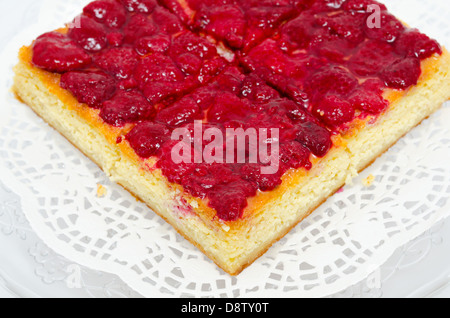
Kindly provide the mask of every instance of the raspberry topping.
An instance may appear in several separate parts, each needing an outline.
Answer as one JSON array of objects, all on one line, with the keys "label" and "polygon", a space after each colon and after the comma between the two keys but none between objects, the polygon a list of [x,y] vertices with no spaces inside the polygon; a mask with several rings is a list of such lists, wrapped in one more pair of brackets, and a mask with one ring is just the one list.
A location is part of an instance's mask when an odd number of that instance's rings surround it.
[{"label": "raspberry topping", "polygon": [[351,104],[337,96],[333,95],[328,95],[316,105],[312,108],[315,115],[328,125],[337,127],[343,124],[351,121],[354,117],[355,111]]},{"label": "raspberry topping", "polygon": [[309,7],[311,5],[311,9],[318,12],[324,11],[328,11],[334,9],[340,9],[343,5],[345,2],[345,0],[315,0],[317,1],[311,0],[307,0],[305,1]]},{"label": "raspberry topping", "polygon": [[420,59],[425,59],[431,56],[436,53],[440,55],[442,53],[442,49],[440,45],[434,40],[430,39],[427,35],[421,33],[417,30],[413,29],[405,32],[399,37],[394,46],[397,53],[409,57],[416,57]]},{"label": "raspberry topping", "polygon": [[104,26],[93,19],[87,16],[81,15],[73,21],[69,28],[68,35],[71,39],[75,41],[78,45],[88,52],[92,53],[100,51],[106,47],[108,43],[107,38],[107,32]]},{"label": "raspberry topping", "polygon": [[357,79],[349,72],[345,69],[339,66],[332,66],[328,67],[322,68],[306,79],[306,91],[308,92],[311,99],[317,101],[327,94],[337,94],[344,97],[348,95],[358,84]]},{"label": "raspberry topping", "polygon": [[[82,14],[70,24],[67,33],[49,32],[37,38],[33,46],[33,64],[47,71],[61,73],[60,86],[70,92],[81,103],[98,110],[100,119],[107,125],[123,129],[116,143],[126,142],[141,159],[156,158],[157,166],[168,181],[179,184],[191,195],[205,199],[222,221],[235,221],[242,217],[249,199],[261,191],[271,191],[281,185],[283,175],[290,169],[311,169],[314,157],[324,157],[333,147],[332,136],[345,132],[355,118],[376,117],[388,108],[389,102],[382,97],[387,88],[405,90],[417,83],[421,74],[421,61],[443,51],[438,43],[415,29],[408,29],[375,0],[97,0],[86,6]],[[375,5],[381,10],[381,28],[373,27],[369,7]],[[222,58],[216,44],[223,44],[236,55],[234,60]],[[179,149],[184,161],[174,160],[173,152]],[[224,141],[218,147],[200,142],[202,138],[209,142]],[[254,149],[263,147],[269,152],[264,157]],[[235,136],[239,131],[247,133],[241,140]],[[176,131],[181,140],[171,140]],[[200,136],[196,135],[199,121],[201,125]],[[178,129],[184,129],[180,136]]]},{"label": "raspberry topping", "polygon": [[124,41],[131,44],[135,43],[144,37],[148,36],[152,36],[158,33],[158,28],[153,22],[153,21],[143,14],[136,14],[131,17],[129,21],[125,26],[123,31],[124,37]]},{"label": "raspberry topping", "polygon": [[107,35],[107,40],[109,45],[113,47],[117,47],[121,46],[123,42],[124,36],[122,33],[114,32],[112,32]]},{"label": "raspberry topping", "polygon": [[[158,168],[160,168],[164,176],[171,182],[175,183],[180,184],[190,176],[195,169],[195,164],[191,163],[185,163],[183,162],[179,163],[175,163],[172,159],[172,150],[178,145],[179,141],[171,140],[167,141],[161,146],[159,159],[157,165]],[[151,137],[149,142],[152,142]]]},{"label": "raspberry topping", "polygon": [[158,113],[156,120],[160,122],[164,123],[170,126],[175,127],[188,123],[192,122],[196,119],[202,119],[198,116],[200,115],[200,110],[197,104],[193,99],[188,96],[182,99],[169,107],[162,110]]},{"label": "raspberry topping", "polygon": [[102,72],[88,72],[75,71],[71,72],[65,73],[61,76],[61,87],[71,92],[77,99],[81,103],[85,103],[90,106],[95,108],[99,108],[103,102],[111,98],[116,90],[116,83],[113,78]]},{"label": "raspberry topping", "polygon": [[213,7],[205,8],[198,12],[195,17],[194,27],[198,29],[202,29],[209,33],[213,34],[218,39],[225,42],[228,45],[235,48],[241,48],[244,43],[245,31],[246,27],[245,14],[237,5],[224,5],[219,7]]},{"label": "raspberry topping", "polygon": [[213,172],[210,166],[201,165],[195,168],[192,174],[186,176],[186,180],[184,183],[184,188],[188,191],[193,195],[202,199],[206,198],[208,191],[213,188],[220,184],[220,180],[210,173]]},{"label": "raspberry topping", "polygon": [[[274,189],[281,184],[281,177],[279,171],[274,174],[261,174],[261,164],[248,164],[243,166],[240,172],[244,177],[244,179],[252,183],[254,183],[256,188],[262,191],[270,191]],[[292,159],[295,160],[295,158]]]},{"label": "raspberry topping", "polygon": [[296,15],[298,11],[295,5],[295,1],[287,0],[280,1],[272,0],[258,1],[260,0],[208,1],[188,0],[188,5],[196,11],[193,22],[194,29],[203,31],[213,36],[218,40],[223,42],[230,47],[234,49],[243,49],[247,51],[261,40],[269,36],[274,33],[275,29],[288,19]]},{"label": "raspberry topping", "polygon": [[165,9],[158,7],[157,6],[152,15],[154,21],[156,25],[160,27],[162,31],[170,34],[174,34],[184,30],[183,26],[179,18]]},{"label": "raspberry topping", "polygon": [[140,157],[144,158],[148,158],[155,155],[159,154],[162,147],[164,143],[170,139],[170,135],[171,131],[165,125],[148,121],[146,121],[136,125],[127,135],[126,138],[134,150]]},{"label": "raspberry topping", "polygon": [[121,28],[126,21],[126,13],[125,9],[121,4],[114,0],[98,0],[91,3],[84,8],[83,13],[95,19],[97,22],[102,23],[111,28]]},{"label": "raspberry topping", "polygon": [[408,58],[404,59],[400,59],[396,61],[392,64],[388,66],[381,72],[380,76],[385,82],[388,87],[396,89],[405,89],[413,85],[416,85],[421,73],[420,60],[416,58]]},{"label": "raspberry topping", "polygon": [[37,38],[33,46],[34,53],[32,61],[36,66],[51,72],[61,72],[59,73],[80,69],[87,66],[91,63],[91,57],[80,48],[72,41],[62,34],[55,32],[49,32],[51,33],[46,33]]},{"label": "raspberry topping", "polygon": [[308,149],[300,143],[295,140],[291,140],[283,144],[280,149],[280,163],[286,167],[297,169],[304,167],[307,169],[311,169],[311,164],[309,160],[310,156],[310,150]]},{"label": "raspberry topping", "polygon": [[157,35],[143,37],[139,39],[136,43],[136,49],[137,53],[144,56],[145,55],[153,53],[165,53],[169,49],[171,44],[171,40],[169,36],[164,34],[155,34]]},{"label": "raspberry topping", "polygon": [[380,21],[381,27],[376,26],[370,26],[370,28],[368,23],[366,23],[365,28],[365,32],[368,38],[373,39],[384,41],[391,43],[395,41],[401,34],[405,29],[404,25],[395,17],[389,13],[384,10],[381,14]]},{"label": "raspberry topping", "polygon": [[132,12],[136,12],[149,14],[153,12],[153,11],[157,5],[157,4],[156,0],[121,0],[121,1],[125,6],[128,11]]},{"label": "raspberry topping", "polygon": [[297,127],[298,129],[295,139],[308,149],[315,155],[319,157],[325,156],[332,147],[332,143],[330,137],[330,133],[328,130],[313,122],[306,122],[301,124]]},{"label": "raspberry topping", "polygon": [[348,0],[343,4],[343,8],[346,10],[361,12],[368,12],[368,9],[370,5],[377,5],[382,11],[386,11],[387,10],[386,6],[374,0]]},{"label": "raspberry topping", "polygon": [[373,114],[378,114],[382,112],[382,111],[386,109],[389,103],[379,94],[375,92],[367,90],[362,89],[358,89],[353,93],[349,99],[349,101],[353,108],[357,109]]},{"label": "raspberry topping", "polygon": [[115,77],[119,80],[126,79],[130,78],[133,74],[138,61],[137,53],[133,48],[125,47],[118,48],[113,48],[107,51],[105,51],[95,57],[94,60],[98,67]]},{"label": "raspberry topping", "polygon": [[352,12],[348,12],[344,11],[344,12],[329,16],[328,15],[320,17],[317,22],[322,27],[328,30],[330,38],[334,35],[341,38],[345,39],[356,44],[361,43],[364,39],[364,32],[361,27],[364,22],[365,18],[365,14],[360,14]]},{"label": "raspberry topping", "polygon": [[256,195],[256,188],[249,182],[234,182],[224,185],[219,185],[214,188],[214,190],[209,193],[210,205],[213,208],[217,211],[217,216],[224,221],[233,221],[241,218],[243,211],[247,205],[247,198]]},{"label": "raspberry topping", "polygon": [[167,98],[179,95],[192,87],[192,80],[189,84],[189,79],[172,59],[164,55],[157,53],[155,53],[141,60],[137,66],[134,75],[140,88],[149,101],[154,104],[158,103]]},{"label": "raspberry topping", "polygon": [[367,41],[366,43],[362,44],[354,55],[350,58],[349,63],[349,67],[356,75],[363,76],[368,76],[377,75],[380,70],[390,61],[392,62],[396,59],[395,54],[393,54],[393,47],[389,44],[385,42],[377,41]]},{"label": "raspberry topping", "polygon": [[127,123],[131,123],[143,120],[152,120],[155,116],[156,112],[154,108],[144,97],[140,92],[134,90],[128,91],[120,90],[113,98],[104,102],[101,109],[100,116],[105,122],[113,126],[120,127]]},{"label": "raspberry topping", "polygon": [[216,96],[214,105],[209,109],[208,114],[208,122],[227,122],[241,117],[248,112],[245,103],[237,96],[232,93],[226,92],[217,96]]},{"label": "raspberry topping", "polygon": [[175,57],[180,55],[184,53],[189,53],[201,59],[211,59],[217,56],[217,51],[216,47],[206,40],[195,35],[192,33],[188,32],[180,35],[175,38],[171,47],[170,52],[171,56]]}]

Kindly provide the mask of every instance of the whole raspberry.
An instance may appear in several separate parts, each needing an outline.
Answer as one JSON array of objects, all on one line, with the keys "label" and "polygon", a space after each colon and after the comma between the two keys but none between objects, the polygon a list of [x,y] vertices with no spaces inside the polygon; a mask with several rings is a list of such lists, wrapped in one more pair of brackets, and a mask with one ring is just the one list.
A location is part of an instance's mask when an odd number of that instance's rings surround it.
[{"label": "whole raspberry", "polygon": [[313,107],[313,113],[322,121],[328,125],[332,127],[337,127],[341,125],[351,121],[354,117],[355,111],[351,104],[347,101],[340,98],[334,95],[328,95],[320,102]]},{"label": "whole raspberry", "polygon": [[91,63],[91,58],[84,50],[79,47],[70,39],[65,35],[55,32],[50,32],[44,34],[37,38],[33,45],[33,56],[32,60],[33,64],[48,71],[61,73],[80,69],[87,66]]}]

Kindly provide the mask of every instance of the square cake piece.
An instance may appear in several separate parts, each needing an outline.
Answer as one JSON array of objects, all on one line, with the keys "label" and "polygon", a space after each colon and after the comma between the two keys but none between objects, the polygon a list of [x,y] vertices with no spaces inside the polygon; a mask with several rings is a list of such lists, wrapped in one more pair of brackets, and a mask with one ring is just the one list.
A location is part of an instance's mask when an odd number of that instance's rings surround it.
[{"label": "square cake piece", "polygon": [[[416,30],[407,27],[389,13],[384,5],[372,0],[266,0],[260,1],[220,0],[97,0],[86,6],[82,14],[66,27],[40,36],[32,44],[21,49],[13,88],[17,96],[98,165],[114,180],[144,202],[227,273],[237,275],[363,169],[450,98],[450,54],[435,41]],[[380,25],[373,29],[368,22],[372,18],[368,5],[377,6]]]}]

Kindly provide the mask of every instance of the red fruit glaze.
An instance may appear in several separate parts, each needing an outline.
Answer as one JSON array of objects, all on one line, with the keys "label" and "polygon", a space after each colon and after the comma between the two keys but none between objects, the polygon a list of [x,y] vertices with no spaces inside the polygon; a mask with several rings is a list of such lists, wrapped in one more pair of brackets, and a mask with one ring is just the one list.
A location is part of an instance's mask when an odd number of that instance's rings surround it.
[{"label": "red fruit glaze", "polygon": [[94,61],[97,66],[106,72],[115,77],[119,80],[127,79],[131,77],[138,62],[138,56],[136,52],[133,48],[127,47],[121,47],[117,48],[113,48],[107,51],[104,51],[100,54],[94,57]]},{"label": "red fruit glaze", "polygon": [[170,34],[174,34],[183,31],[183,26],[181,22],[178,17],[166,10],[158,6],[157,6],[153,12],[152,17],[154,22],[162,31]]},{"label": "red fruit glaze", "polygon": [[224,6],[203,8],[195,16],[194,28],[205,31],[215,36],[220,41],[224,42],[231,47],[235,48],[239,48],[243,47],[246,27],[245,14],[242,9],[235,5],[222,5]]},{"label": "red fruit glaze", "polygon": [[262,165],[258,164],[246,164],[248,165],[243,165],[242,170],[241,168],[240,173],[244,176],[244,180],[254,183],[256,188],[262,191],[270,191],[274,189],[282,183],[281,179],[280,170],[274,174],[262,174],[261,169]]},{"label": "red fruit glaze", "polygon": [[[168,180],[168,181],[173,183],[182,184],[183,180],[186,180],[188,176],[192,174],[195,169],[195,164],[191,163],[183,163],[185,162],[178,163],[174,163],[172,159],[172,150],[180,141],[170,140],[170,139],[161,145],[159,159],[157,163],[157,167],[160,168],[163,174]],[[151,145],[153,143],[150,138]]]},{"label": "red fruit glaze", "polygon": [[[257,73],[269,83],[301,105],[315,114],[322,123],[332,130],[345,129],[347,123],[353,120],[356,114],[362,117],[379,114],[388,107],[382,96],[384,88],[404,89],[416,84],[421,74],[420,61],[442,51],[438,43],[415,30],[407,30],[400,21],[386,11],[385,6],[373,0],[313,1],[300,1],[300,7],[304,9],[297,17],[290,20],[281,27],[279,35],[269,38],[246,54],[240,56],[240,61],[248,71]],[[372,28],[368,18],[371,16],[367,10],[369,5],[377,5],[381,11],[381,28]],[[381,89],[373,89],[363,83],[368,82],[381,83]],[[336,99],[334,103],[325,100],[329,94]]]},{"label": "red fruit glaze", "polygon": [[377,75],[384,66],[390,62],[392,63],[396,58],[396,56],[394,53],[394,48],[388,43],[374,40],[376,41],[368,41],[361,45],[354,55],[350,59],[348,63],[349,68],[358,76],[368,76]]},{"label": "red fruit glaze", "polygon": [[363,12],[368,12],[368,9],[369,5],[375,5],[379,7],[382,11],[386,11],[387,9],[385,5],[378,2],[379,1],[371,0],[348,0],[343,4],[342,8],[346,10],[352,11]]},{"label": "red fruit glaze", "polygon": [[337,94],[340,96],[346,96],[350,93],[357,87],[358,83],[357,79],[352,74],[342,67],[334,66],[320,68],[319,70],[306,79],[305,86],[305,90],[313,101],[321,100],[326,94]]},{"label": "red fruit glaze", "polygon": [[313,107],[313,113],[322,121],[328,125],[338,127],[344,124],[353,120],[355,115],[355,111],[351,104],[347,101],[340,98],[334,95],[328,95],[315,105]]},{"label": "red fruit glaze", "polygon": [[172,127],[176,127],[184,124],[192,122],[196,119],[201,119],[201,115],[199,107],[195,101],[188,96],[182,99],[174,104],[160,111],[156,117],[156,121],[164,123]]},{"label": "red fruit glaze", "polygon": [[95,108],[99,108],[103,102],[111,98],[116,90],[116,83],[113,78],[106,74],[101,72],[88,72],[74,71],[72,72],[64,73],[61,77],[61,81],[60,83],[61,87],[69,91],[77,98],[80,103],[85,103],[90,106]]},{"label": "red fruit glaze", "polygon": [[166,141],[170,140],[170,136],[171,132],[169,128],[162,124],[146,121],[136,125],[127,135],[126,138],[134,150],[140,157],[144,158],[148,158],[155,155],[158,155],[163,145]]},{"label": "red fruit glaze", "polygon": [[310,7],[311,9],[312,10],[317,12],[328,11],[334,9],[340,9],[343,5],[345,2],[345,0],[304,0],[306,1],[302,1],[306,7]]},{"label": "red fruit glaze", "polygon": [[185,25],[189,25],[191,20],[189,16],[183,7],[184,3],[183,4],[178,0],[158,0],[159,3],[163,6],[168,9],[178,17]]},{"label": "red fruit glaze", "polygon": [[222,123],[241,118],[247,114],[249,110],[245,108],[247,108],[245,103],[239,97],[234,94],[230,92],[223,92],[223,93],[215,97],[215,101],[213,106],[209,109],[207,117],[209,122]]},{"label": "red fruit glaze", "polygon": [[[332,136],[346,130],[355,117],[377,116],[388,108],[388,102],[382,97],[386,88],[404,90],[416,84],[421,73],[420,61],[443,51],[438,43],[416,30],[406,28],[376,0],[187,0],[183,3],[177,0],[97,0],[86,6],[82,14],[70,24],[67,34],[52,32],[40,36],[33,45],[33,64],[47,71],[61,73],[60,87],[69,90],[79,102],[99,110],[99,117],[108,125],[125,128],[128,133],[117,138],[118,143],[127,142],[141,159],[154,157],[166,180],[180,185],[193,196],[204,199],[217,211],[217,218],[226,221],[235,221],[242,217],[249,197],[255,196],[258,192],[276,189],[282,183],[282,176],[290,169],[312,169],[312,156],[324,158],[333,146]],[[202,121],[203,137],[208,127],[222,135],[224,141],[232,142],[232,129],[254,130],[260,138],[272,129],[278,129],[279,139],[269,133],[262,142],[273,148],[279,142],[278,167],[273,175],[261,173],[268,166],[262,157],[254,156],[255,144],[245,139],[246,151],[238,154],[237,143],[230,143],[235,158],[245,161],[225,163],[205,162],[205,158],[226,159],[227,145],[220,149],[207,147],[216,135],[212,136],[200,146],[194,136],[196,120]],[[171,154],[180,141],[171,139],[172,133],[179,128],[185,128],[187,156],[192,163],[174,162]],[[381,9],[381,28],[371,28],[368,9],[371,4]],[[220,56],[214,42],[224,44],[235,53],[236,59],[230,62]],[[183,9],[184,4],[192,10],[192,17]],[[193,163],[197,158],[203,158],[203,163]]]},{"label": "red fruit glaze", "polygon": [[420,59],[424,59],[429,57],[435,54],[442,54],[442,49],[440,45],[436,41],[431,39],[426,35],[419,32],[418,30],[413,29],[405,32],[399,37],[394,46],[395,50],[398,54],[403,55],[409,57],[416,57]]},{"label": "red fruit glaze", "polygon": [[322,27],[329,32],[328,36],[332,37],[334,35],[341,38],[345,39],[355,44],[361,43],[364,39],[364,32],[361,26],[365,21],[365,14],[360,14],[353,12],[348,12],[344,11],[335,15],[327,16],[329,15],[318,17],[317,23]]},{"label": "red fruit glaze", "polygon": [[156,110],[154,108],[139,91],[134,90],[130,91],[119,90],[113,98],[104,102],[101,109],[100,116],[105,122],[113,126],[119,127],[123,126],[127,123],[132,123],[143,120],[150,120],[154,118],[156,114]]},{"label": "red fruit glaze", "polygon": [[32,61],[36,66],[51,72],[65,72],[80,69],[91,64],[91,57],[80,48],[72,41],[62,34],[55,32],[49,32],[51,33],[46,33],[37,38],[33,46],[33,50],[34,52]]},{"label": "red fruit glaze", "polygon": [[108,43],[107,38],[107,31],[103,25],[95,21],[94,19],[84,15],[81,15],[75,19],[69,27],[68,36],[74,41],[82,48],[88,52],[92,53],[100,51],[106,47]]},{"label": "red fruit glaze", "polygon": [[147,83],[152,82],[156,82],[160,81],[167,82],[175,82],[183,80],[185,76],[181,70],[177,67],[174,61],[170,58],[166,56],[161,54],[156,53],[148,56],[140,60],[135,72],[135,77],[139,84],[142,89]]},{"label": "red fruit glaze", "polygon": [[331,148],[332,147],[331,136],[329,131],[323,127],[313,122],[306,122],[297,126],[297,132],[295,138],[301,144],[308,149],[315,155],[318,157],[322,157],[326,155]]},{"label": "red fruit glaze", "polygon": [[389,106],[389,102],[384,99],[380,94],[368,90],[360,89],[357,90],[350,96],[349,101],[351,105],[354,109],[358,109],[365,112],[373,114],[378,114],[385,110]]},{"label": "red fruit glaze", "polygon": [[145,13],[148,14],[152,13],[155,8],[157,5],[157,1],[155,0],[121,0],[127,10],[131,12]]},{"label": "red fruit glaze", "polygon": [[388,87],[396,89],[405,89],[413,85],[416,85],[421,73],[420,60],[416,58],[408,58],[404,59],[400,59],[388,66],[381,72],[380,76],[385,82]]},{"label": "red fruit glaze", "polygon": [[366,36],[372,39],[389,42],[390,43],[394,42],[404,31],[405,29],[404,25],[395,17],[386,11],[382,11],[380,21],[381,27],[374,25],[368,26],[371,24],[365,23],[365,30]]},{"label": "red fruit glaze", "polygon": [[148,100],[154,104],[158,103],[164,100],[164,99],[180,95],[185,91],[191,88],[192,82],[189,83],[189,79],[172,59],[167,56],[157,53],[155,53],[146,57],[140,61],[135,70],[134,76],[140,88]]},{"label": "red fruit glaze", "polygon": [[[298,9],[295,5],[295,1],[287,0],[280,1],[274,0],[267,0],[263,1],[255,0],[231,0],[209,1],[187,0],[188,4],[195,12],[192,25],[194,29],[205,32],[234,49],[241,49],[247,51],[263,39],[273,34],[277,27],[290,18],[294,17],[298,13]],[[172,6],[173,10],[177,7]]]},{"label": "red fruit glaze", "polygon": [[176,37],[173,42],[170,49],[170,55],[175,58],[180,55],[185,53],[189,53],[196,56],[201,59],[211,59],[217,56],[217,50],[215,46],[203,38],[197,36],[193,33],[185,32]]},{"label": "red fruit glaze", "polygon": [[139,39],[136,43],[135,48],[138,54],[142,55],[142,56],[153,53],[165,53],[170,47],[171,43],[171,39],[168,35],[164,34],[155,34],[157,35],[143,37]]},{"label": "red fruit glaze", "polygon": [[124,43],[131,44],[136,43],[140,39],[147,36],[152,36],[159,33],[166,34],[163,32],[159,32],[158,28],[151,19],[149,19],[147,15],[143,14],[135,14],[130,17],[128,23],[124,27],[123,31],[124,37]]},{"label": "red fruit glaze", "polygon": [[210,205],[213,208],[217,211],[217,216],[224,221],[234,221],[242,217],[243,211],[247,205],[247,198],[255,195],[256,191],[251,182],[245,182],[241,181],[239,182],[235,182],[224,185],[218,185],[209,193]]},{"label": "red fruit glaze", "polygon": [[[281,145],[280,150],[280,161],[281,165],[283,165],[287,168],[291,168],[298,169],[304,167],[309,170],[312,166],[309,160],[310,156],[310,150],[308,149],[300,143],[295,140],[291,140]],[[326,143],[328,144],[328,140]]]},{"label": "red fruit glaze", "polygon": [[122,45],[124,39],[124,35],[121,33],[116,32],[112,32],[107,35],[107,40],[109,45],[113,47],[118,47]]},{"label": "red fruit glaze", "polygon": [[98,22],[106,25],[111,28],[121,28],[126,21],[126,11],[124,7],[119,3],[115,0],[98,0],[89,4],[84,8],[83,13],[93,18]]}]

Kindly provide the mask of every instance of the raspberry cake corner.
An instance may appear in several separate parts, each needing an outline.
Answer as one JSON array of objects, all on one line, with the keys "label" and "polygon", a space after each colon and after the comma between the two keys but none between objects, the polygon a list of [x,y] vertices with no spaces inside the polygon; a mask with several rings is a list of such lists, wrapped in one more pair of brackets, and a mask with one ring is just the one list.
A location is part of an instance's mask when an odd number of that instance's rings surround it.
[{"label": "raspberry cake corner", "polygon": [[[19,99],[28,105],[41,117],[102,168],[111,178],[145,203],[227,273],[235,276],[252,263],[320,205],[409,131],[434,112],[450,97],[450,54],[436,42],[417,30],[408,28],[388,12],[385,6],[373,0],[219,0],[97,0],[86,6],[82,14],[64,28],[43,34],[30,45],[21,48],[13,89]],[[180,127],[193,134],[197,122],[225,136],[227,129],[277,129],[279,134],[278,171],[270,174],[260,173],[268,162],[210,163],[205,162],[175,163],[171,155],[178,142],[170,137]],[[381,10],[381,26],[375,30],[366,26],[368,4],[378,5]],[[189,133],[191,156],[196,155],[195,141]]]}]

